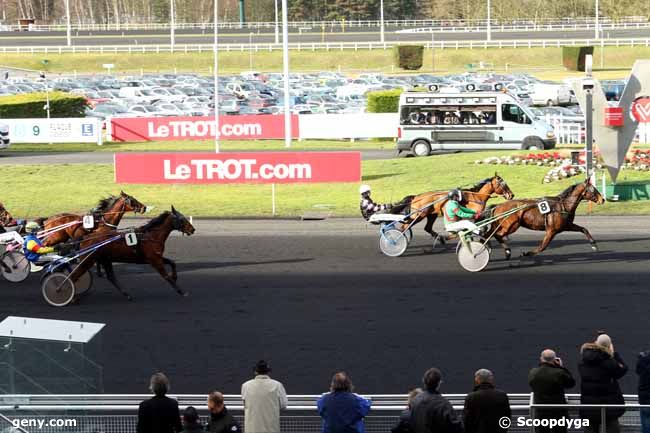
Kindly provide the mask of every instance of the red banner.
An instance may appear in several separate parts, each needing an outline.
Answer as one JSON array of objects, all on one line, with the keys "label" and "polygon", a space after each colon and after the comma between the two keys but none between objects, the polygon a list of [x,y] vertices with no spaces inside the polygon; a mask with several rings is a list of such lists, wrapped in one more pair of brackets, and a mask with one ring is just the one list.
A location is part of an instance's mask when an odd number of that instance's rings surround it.
[{"label": "red banner", "polygon": [[253,153],[115,153],[115,179],[117,183],[144,184],[216,184],[239,183],[312,183],[359,182],[361,178],[361,152],[258,152]]},{"label": "red banner", "polygon": [[[141,118],[111,118],[112,141],[150,141],[173,140],[197,140],[214,138],[216,129],[214,118],[208,117],[145,117]],[[284,138],[284,115],[242,115],[240,116],[219,116],[219,135],[221,139],[279,139]],[[299,137],[298,115],[292,115],[292,137]]]}]

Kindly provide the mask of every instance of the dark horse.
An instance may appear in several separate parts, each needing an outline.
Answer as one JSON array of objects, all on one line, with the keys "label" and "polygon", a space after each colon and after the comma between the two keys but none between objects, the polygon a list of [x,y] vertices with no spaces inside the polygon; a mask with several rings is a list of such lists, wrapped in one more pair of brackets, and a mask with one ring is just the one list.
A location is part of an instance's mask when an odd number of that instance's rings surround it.
[{"label": "dark horse", "polygon": [[[182,297],[189,295],[176,284],[177,278],[176,265],[174,261],[163,256],[166,241],[173,230],[177,230],[186,235],[192,235],[196,230],[185,216],[172,207],[171,212],[166,211],[146,224],[134,229],[138,242],[136,246],[128,246],[124,239],[119,239],[102,247],[96,251],[81,258],[80,265],[71,273],[71,279],[76,282],[83,274],[91,268],[94,261],[102,265],[106,272],[107,279],[125,296],[130,300],[131,296],[124,290],[116,278],[112,263],[150,264]],[[81,239],[80,249],[91,247],[102,241],[124,233],[124,231],[100,229]],[[168,275],[165,265],[170,265],[172,273]]]},{"label": "dark horse", "polygon": [[[447,200],[448,191],[437,191],[435,192],[428,192],[417,195],[410,201],[410,212],[414,212],[407,220],[407,224],[415,225],[426,218],[427,220],[424,230],[433,237],[438,237],[438,234],[432,229],[437,216],[443,212],[443,208]],[[504,180],[496,173],[492,178],[488,178],[474,186],[471,190],[462,190],[463,197],[467,207],[478,212],[482,212],[486,207],[487,201],[494,195],[502,196],[507,199],[512,199],[514,195]]]},{"label": "dark horse", "polygon": [[[146,206],[133,197],[121,191],[119,196],[110,196],[104,199],[100,200],[96,208],[91,211],[94,217],[96,229],[103,227],[113,228],[117,228],[122,218],[126,212],[143,213],[146,211]],[[84,215],[68,213],[63,213],[44,219],[36,220],[45,230],[52,229],[69,223],[76,222],[77,224],[55,232],[45,238],[43,242],[44,246],[52,246],[66,241],[70,239],[79,239],[88,234],[89,230],[84,229],[82,222]]]},{"label": "dark horse", "polygon": [[5,227],[7,227],[15,225],[15,220],[11,214],[4,206],[0,201],[0,233],[4,233],[5,231]]},{"label": "dark horse", "polygon": [[[559,233],[567,231],[583,233],[589,241],[593,250],[597,252],[597,244],[587,229],[574,223],[575,213],[580,202],[585,200],[600,204],[604,203],[604,199],[597,189],[587,180],[569,187],[557,196],[540,199],[533,199],[511,200],[492,206],[488,210],[489,216],[498,215],[521,206],[530,205],[514,214],[494,223],[487,232],[490,236],[494,231],[494,236],[504,249],[506,259],[510,259],[511,253],[510,248],[504,238],[513,233],[520,227],[538,231],[545,231],[545,235],[540,245],[532,251],[523,252],[523,256],[532,256],[544,251],[555,236]],[[552,210],[544,216],[536,205],[544,200],[548,202]]]}]

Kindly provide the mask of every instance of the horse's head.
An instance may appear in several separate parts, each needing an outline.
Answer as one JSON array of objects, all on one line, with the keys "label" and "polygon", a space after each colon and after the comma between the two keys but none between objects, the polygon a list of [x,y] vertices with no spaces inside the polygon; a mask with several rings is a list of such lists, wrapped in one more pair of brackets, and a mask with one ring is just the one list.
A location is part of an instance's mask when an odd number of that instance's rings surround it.
[{"label": "horse's head", "polygon": [[493,193],[503,197],[508,200],[514,199],[514,193],[510,189],[506,182],[495,172],[495,175],[489,181],[492,187]]},{"label": "horse's head", "polygon": [[128,194],[121,190],[119,199],[124,202],[124,212],[145,213],[147,209],[147,207],[132,196]]},{"label": "horse's head", "polygon": [[584,194],[583,196],[584,200],[590,201],[600,205],[604,203],[605,199],[600,193],[596,187],[588,180],[585,180],[585,187]]},{"label": "horse's head", "polygon": [[173,220],[173,229],[177,230],[186,235],[191,235],[195,232],[195,228],[183,214],[178,211],[172,206],[171,208]]}]

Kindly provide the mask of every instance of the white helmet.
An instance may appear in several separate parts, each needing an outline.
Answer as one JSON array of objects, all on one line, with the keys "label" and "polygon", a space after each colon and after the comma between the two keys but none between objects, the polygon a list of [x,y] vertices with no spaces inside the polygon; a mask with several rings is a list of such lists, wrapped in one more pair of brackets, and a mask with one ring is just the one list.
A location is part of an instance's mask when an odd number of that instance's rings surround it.
[{"label": "white helmet", "polygon": [[40,228],[40,227],[37,222],[31,221],[25,225],[25,230],[29,233],[35,232],[39,230]]},{"label": "white helmet", "polygon": [[361,185],[359,189],[359,193],[362,194],[368,193],[371,192],[371,189],[369,185]]}]

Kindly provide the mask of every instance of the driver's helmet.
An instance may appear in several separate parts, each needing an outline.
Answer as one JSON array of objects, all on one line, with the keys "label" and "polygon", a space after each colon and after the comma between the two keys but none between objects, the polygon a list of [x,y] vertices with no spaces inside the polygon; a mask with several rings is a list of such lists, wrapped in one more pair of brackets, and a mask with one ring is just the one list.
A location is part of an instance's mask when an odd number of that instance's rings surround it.
[{"label": "driver's helmet", "polygon": [[463,198],[462,193],[460,189],[452,189],[448,194],[448,198],[455,201],[460,202],[461,202]]},{"label": "driver's helmet", "polygon": [[359,189],[359,192],[362,196],[370,193],[371,191],[371,189],[369,185],[361,185]]},{"label": "driver's helmet", "polygon": [[37,222],[31,221],[25,225],[25,230],[29,233],[36,233],[40,228],[40,227]]}]

